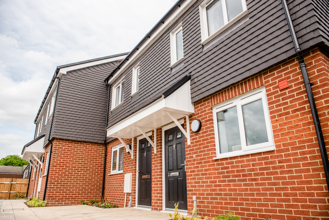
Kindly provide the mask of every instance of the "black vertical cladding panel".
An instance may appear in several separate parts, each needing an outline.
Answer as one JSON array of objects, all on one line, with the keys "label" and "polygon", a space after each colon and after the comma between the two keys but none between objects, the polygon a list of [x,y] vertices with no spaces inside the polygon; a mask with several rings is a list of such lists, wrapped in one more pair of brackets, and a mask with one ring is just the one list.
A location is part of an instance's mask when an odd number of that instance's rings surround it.
[{"label": "black vertical cladding panel", "polygon": [[152,147],[150,143],[148,142],[146,138],[144,139],[139,140],[139,163],[138,168],[139,172],[138,183],[139,190],[138,201],[138,205],[147,206],[151,206],[152,196],[151,198],[152,186]]},{"label": "black vertical cladding panel", "polygon": [[117,61],[98,65],[77,70],[71,71],[62,76],[55,113],[54,122],[51,137],[61,138],[65,139],[83,141],[98,143],[103,143],[104,139],[105,116],[106,112],[107,94],[107,89],[104,83],[104,79],[120,62]]},{"label": "black vertical cladding panel", "polygon": [[[111,119],[108,126],[114,125],[151,102],[184,75],[192,74],[191,89],[192,101],[195,102],[231,85],[260,72],[291,57],[295,56],[293,45],[290,36],[283,9],[280,1],[247,0],[248,14],[210,42],[205,45],[201,45],[201,39],[199,6],[203,0],[198,0],[145,52],[141,55],[139,59],[129,66],[115,82],[123,77],[126,83],[124,104],[119,108],[109,112]],[[304,1],[289,1],[289,7],[301,48],[304,50],[321,42],[324,38],[320,33],[324,33],[328,24],[327,20],[328,16],[318,22],[319,17],[327,14],[327,1],[315,0],[306,0]],[[180,23],[182,23],[183,31],[184,60],[182,66],[172,71],[170,64],[170,32]],[[136,96],[131,97],[131,81],[132,69],[136,63],[140,63],[141,70],[140,81],[140,90]]]},{"label": "black vertical cladding panel", "polygon": [[323,38],[327,46],[329,46],[329,4],[328,0],[312,0],[313,8],[314,6],[315,15],[317,19],[319,24],[319,28],[321,31],[321,35]]},{"label": "black vertical cladding panel", "polygon": [[185,158],[185,138],[184,136],[178,127],[175,127],[166,131],[165,132],[165,172],[166,204],[165,203],[166,208],[175,208],[174,205],[179,202],[179,209],[187,210],[187,192],[186,181]]}]

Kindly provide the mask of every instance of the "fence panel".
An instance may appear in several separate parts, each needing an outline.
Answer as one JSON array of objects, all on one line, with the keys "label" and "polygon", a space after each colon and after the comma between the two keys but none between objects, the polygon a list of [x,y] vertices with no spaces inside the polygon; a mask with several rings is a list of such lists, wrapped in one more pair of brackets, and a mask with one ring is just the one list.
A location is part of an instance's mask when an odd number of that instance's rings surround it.
[{"label": "fence panel", "polygon": [[4,178],[0,178],[0,199],[12,199],[13,197],[16,193],[20,195],[22,197],[26,197],[26,193],[28,184],[28,179],[16,179]]}]

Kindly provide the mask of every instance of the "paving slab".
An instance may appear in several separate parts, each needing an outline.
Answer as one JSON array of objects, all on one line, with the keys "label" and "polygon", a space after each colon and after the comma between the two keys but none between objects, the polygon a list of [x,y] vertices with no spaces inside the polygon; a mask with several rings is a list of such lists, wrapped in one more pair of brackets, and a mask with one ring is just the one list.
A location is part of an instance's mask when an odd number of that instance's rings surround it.
[{"label": "paving slab", "polygon": [[0,200],[0,220],[97,220],[132,220],[130,219],[139,220],[170,220],[168,213],[163,213],[155,211],[151,211],[139,209],[131,208],[122,208],[102,209],[100,208],[82,205],[74,206],[45,207],[31,208],[25,205],[26,200]]}]

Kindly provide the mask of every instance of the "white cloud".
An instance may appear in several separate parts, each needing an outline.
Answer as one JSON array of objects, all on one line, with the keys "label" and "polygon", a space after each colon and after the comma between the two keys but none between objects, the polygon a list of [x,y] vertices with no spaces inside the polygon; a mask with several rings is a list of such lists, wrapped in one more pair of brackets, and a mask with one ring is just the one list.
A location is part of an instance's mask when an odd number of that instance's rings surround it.
[{"label": "white cloud", "polygon": [[32,139],[35,127],[33,122],[40,104],[46,91],[56,67],[68,63],[130,51],[169,9],[177,0],[123,0],[119,1],[113,0],[63,0],[49,1],[27,0],[0,0],[0,7],[0,132],[0,154],[5,151],[9,153],[10,149],[15,153],[19,153],[24,144]]},{"label": "white cloud", "polygon": [[6,134],[0,134],[0,159],[9,155],[16,154],[16,155],[20,155],[21,154],[22,148],[26,143],[30,141],[29,138],[18,136],[20,135]]}]

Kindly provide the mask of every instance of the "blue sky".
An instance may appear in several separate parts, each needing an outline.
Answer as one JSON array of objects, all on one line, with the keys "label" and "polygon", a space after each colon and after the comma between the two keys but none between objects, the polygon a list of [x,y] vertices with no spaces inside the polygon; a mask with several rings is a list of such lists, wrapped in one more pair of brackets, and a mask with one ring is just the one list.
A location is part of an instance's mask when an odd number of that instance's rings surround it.
[{"label": "blue sky", "polygon": [[170,8],[177,0],[55,0],[46,0],[42,1],[36,0],[0,0],[0,139],[0,158],[13,154],[20,154],[23,145],[33,139],[35,126],[34,119],[56,67],[60,65],[109,55],[124,52],[129,52]]}]

